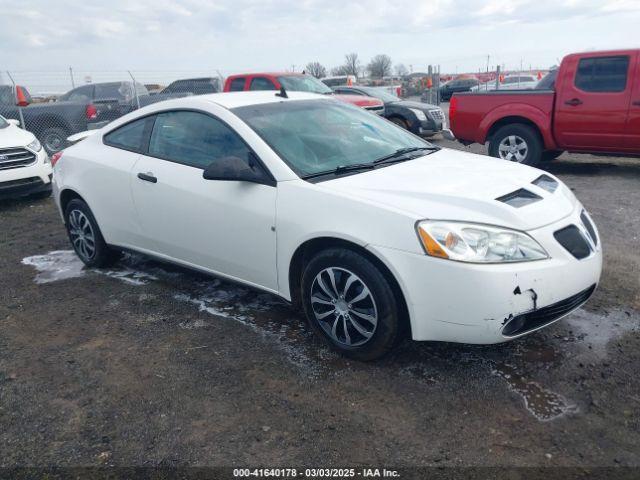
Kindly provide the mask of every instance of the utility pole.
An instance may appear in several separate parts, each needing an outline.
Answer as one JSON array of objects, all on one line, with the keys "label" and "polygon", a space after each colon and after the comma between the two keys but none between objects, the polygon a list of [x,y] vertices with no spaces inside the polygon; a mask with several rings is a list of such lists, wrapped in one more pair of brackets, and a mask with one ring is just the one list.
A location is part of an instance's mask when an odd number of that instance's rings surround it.
[{"label": "utility pole", "polygon": [[487,55],[486,72],[489,73],[489,67],[490,59],[490,55]]},{"label": "utility pole", "polygon": [[75,88],[75,84],[74,79],[72,67],[70,65],[69,70],[70,76],[72,88]]}]

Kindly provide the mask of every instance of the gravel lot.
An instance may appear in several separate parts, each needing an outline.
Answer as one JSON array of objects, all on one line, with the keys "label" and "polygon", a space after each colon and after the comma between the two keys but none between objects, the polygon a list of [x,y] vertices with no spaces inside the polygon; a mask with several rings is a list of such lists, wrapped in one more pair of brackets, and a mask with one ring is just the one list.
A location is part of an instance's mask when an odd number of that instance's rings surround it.
[{"label": "gravel lot", "polygon": [[[85,271],[72,254],[52,199],[2,202],[0,208],[0,467],[27,465],[203,466],[210,465],[243,466],[470,466],[640,466],[640,212],[640,160],[566,155],[544,167],[564,180],[591,211],[603,238],[606,259],[601,285],[587,306],[551,327],[520,340],[493,347],[408,342],[378,363],[364,364],[337,357],[314,340],[298,315],[276,297],[129,255],[112,272]],[[466,148],[456,143],[434,140],[447,147]]]}]

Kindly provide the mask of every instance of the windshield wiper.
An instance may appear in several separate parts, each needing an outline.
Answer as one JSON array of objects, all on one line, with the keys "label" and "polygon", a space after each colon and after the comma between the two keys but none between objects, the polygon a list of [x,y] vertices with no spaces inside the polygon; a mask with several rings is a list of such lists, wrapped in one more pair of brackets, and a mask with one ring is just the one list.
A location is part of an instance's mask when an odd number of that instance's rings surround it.
[{"label": "windshield wiper", "polygon": [[414,157],[406,157],[407,154],[419,151],[437,151],[441,149],[439,147],[431,146],[427,146],[423,147],[408,147],[399,149],[392,153],[379,158],[373,161],[375,165],[397,161],[404,161]]},{"label": "windshield wiper", "polygon": [[370,163],[358,163],[360,164],[346,165],[341,165],[332,170],[330,170],[304,175],[301,179],[308,179],[328,175],[337,175],[348,172],[354,171],[374,169],[376,164]]}]

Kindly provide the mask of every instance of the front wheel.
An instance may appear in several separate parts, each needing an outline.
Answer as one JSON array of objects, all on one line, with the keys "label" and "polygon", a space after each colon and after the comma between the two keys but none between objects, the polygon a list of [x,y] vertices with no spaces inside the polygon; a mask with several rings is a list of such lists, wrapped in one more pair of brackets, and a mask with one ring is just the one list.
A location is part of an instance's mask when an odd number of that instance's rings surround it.
[{"label": "front wheel", "polygon": [[369,259],[351,250],[339,248],[325,250],[313,257],[306,267],[302,277],[303,305],[306,317],[314,332],[331,347],[344,355],[358,360],[367,361],[377,359],[389,352],[400,338],[400,328],[401,314],[395,294],[388,279]]},{"label": "front wheel", "polygon": [[510,124],[502,127],[492,136],[489,146],[489,153],[491,156],[531,166],[536,166],[541,160],[543,145],[539,135],[531,126],[522,124]]},{"label": "front wheel", "polygon": [[65,210],[65,223],[70,241],[76,253],[83,263],[89,267],[96,268],[106,267],[113,264],[119,257],[118,252],[109,247],[106,243],[99,228],[94,216],[86,203],[79,199],[74,199],[70,201]]}]

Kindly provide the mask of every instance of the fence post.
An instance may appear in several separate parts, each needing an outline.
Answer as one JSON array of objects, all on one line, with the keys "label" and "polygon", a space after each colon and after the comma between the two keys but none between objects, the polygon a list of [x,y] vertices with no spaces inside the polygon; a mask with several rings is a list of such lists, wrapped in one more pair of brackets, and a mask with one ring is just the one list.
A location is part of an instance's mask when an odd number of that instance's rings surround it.
[{"label": "fence post", "polygon": [[75,84],[74,79],[72,67],[70,65],[69,70],[70,76],[72,89],[75,88]]},{"label": "fence post", "polygon": [[21,128],[26,130],[22,108],[22,106],[17,105],[17,86],[14,80],[9,71],[6,71],[7,75],[9,78],[13,86],[13,94],[15,104],[18,106],[19,117],[21,126]]},{"label": "fence post", "polygon": [[497,72],[496,79],[496,90],[499,90],[500,86],[500,80],[501,70],[500,65],[497,65],[497,67],[496,74]]},{"label": "fence post", "polygon": [[133,88],[136,101],[137,109],[139,109],[141,108],[140,103],[136,82],[136,80],[130,71],[128,71],[129,74],[133,82]]}]

